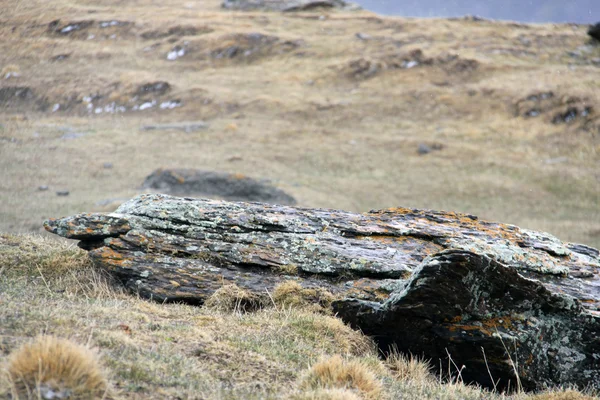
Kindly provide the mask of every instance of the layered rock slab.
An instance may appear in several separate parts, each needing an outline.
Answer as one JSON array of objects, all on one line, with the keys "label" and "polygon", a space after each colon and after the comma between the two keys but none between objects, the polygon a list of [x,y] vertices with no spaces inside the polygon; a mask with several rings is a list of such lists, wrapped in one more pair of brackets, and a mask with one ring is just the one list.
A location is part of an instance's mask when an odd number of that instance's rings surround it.
[{"label": "layered rock slab", "polygon": [[488,222],[467,214],[399,208],[358,214],[335,210],[299,208],[275,205],[181,198],[155,194],[139,196],[123,204],[112,214],[83,214],[45,222],[46,229],[67,238],[78,239],[97,265],[108,270],[133,292],[160,301],[182,301],[199,305],[225,283],[232,283],[263,296],[281,282],[294,279],[306,287],[319,287],[328,290],[338,299],[331,305],[340,318],[374,337],[384,352],[394,345],[398,350],[431,359],[433,365],[448,365],[448,355],[458,367],[465,366],[461,373],[463,380],[501,389],[519,385],[531,390],[559,384],[600,388],[600,253],[589,246],[565,243],[549,234],[522,229],[512,225]]}]

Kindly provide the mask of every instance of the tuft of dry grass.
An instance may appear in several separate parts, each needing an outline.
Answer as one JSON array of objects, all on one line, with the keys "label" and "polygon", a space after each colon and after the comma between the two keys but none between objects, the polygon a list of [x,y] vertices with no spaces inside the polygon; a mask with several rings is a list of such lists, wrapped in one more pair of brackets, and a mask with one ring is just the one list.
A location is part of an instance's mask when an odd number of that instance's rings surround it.
[{"label": "tuft of dry grass", "polygon": [[291,307],[309,309],[316,311],[326,311],[330,309],[331,304],[336,298],[332,293],[322,288],[304,288],[296,281],[292,280],[288,280],[276,286],[273,295],[273,301],[278,305],[284,307]]},{"label": "tuft of dry grass", "polygon": [[433,380],[433,376],[431,373],[431,368],[428,363],[413,356],[407,356],[396,351],[389,355],[385,362],[386,366],[391,370],[394,378],[401,381],[426,382]]},{"label": "tuft of dry grass", "polygon": [[339,355],[335,355],[324,359],[314,364],[303,378],[300,384],[300,389],[326,389],[330,388],[353,389],[359,391],[365,398],[372,399],[379,399],[382,392],[382,382],[365,363],[357,360],[346,360]]},{"label": "tuft of dry grass", "polygon": [[264,299],[234,284],[227,284],[217,290],[205,301],[204,306],[205,308],[223,312],[248,312],[257,310],[267,303]]},{"label": "tuft of dry grass", "polygon": [[97,398],[108,398],[109,386],[95,353],[88,348],[71,341],[51,336],[40,336],[31,342],[24,344],[10,355],[7,372],[11,383],[12,395],[14,399],[25,398],[41,398],[45,399],[58,398],[90,399]]}]

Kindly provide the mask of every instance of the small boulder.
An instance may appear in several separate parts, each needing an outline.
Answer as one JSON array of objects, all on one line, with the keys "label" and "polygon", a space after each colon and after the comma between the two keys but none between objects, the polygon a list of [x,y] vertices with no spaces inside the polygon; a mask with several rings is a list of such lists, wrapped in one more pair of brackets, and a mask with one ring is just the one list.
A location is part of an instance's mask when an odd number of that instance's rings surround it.
[{"label": "small boulder", "polygon": [[296,200],[285,192],[265,182],[254,179],[241,174],[233,174],[224,172],[206,171],[190,169],[158,169],[148,176],[141,187],[148,189],[153,189],[163,193],[185,196],[216,198],[233,201],[247,201],[289,205],[296,205]]},{"label": "small boulder", "polygon": [[594,25],[591,25],[588,30],[588,35],[597,41],[600,41],[600,22],[599,22]]}]

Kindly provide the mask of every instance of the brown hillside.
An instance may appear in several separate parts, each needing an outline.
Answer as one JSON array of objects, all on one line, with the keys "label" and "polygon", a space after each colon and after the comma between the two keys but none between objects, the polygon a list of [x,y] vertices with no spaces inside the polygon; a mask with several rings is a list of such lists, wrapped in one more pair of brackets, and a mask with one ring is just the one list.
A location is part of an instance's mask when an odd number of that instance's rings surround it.
[{"label": "brown hillside", "polygon": [[[158,167],[197,168],[247,174],[256,178],[266,178],[295,197],[300,205],[330,207],[358,211],[395,206],[454,210],[552,233],[563,239],[600,247],[600,47],[589,44],[585,25],[531,25],[463,19],[412,19],[383,17],[364,11],[316,10],[298,13],[235,12],[220,9],[220,1],[154,0],[13,1],[0,2],[0,125],[0,231],[38,231],[44,218],[114,208],[119,201],[137,193],[145,177]],[[191,132],[175,130],[141,130],[142,125],[202,120],[210,123],[207,129]],[[69,196],[55,195],[68,189]]]}]

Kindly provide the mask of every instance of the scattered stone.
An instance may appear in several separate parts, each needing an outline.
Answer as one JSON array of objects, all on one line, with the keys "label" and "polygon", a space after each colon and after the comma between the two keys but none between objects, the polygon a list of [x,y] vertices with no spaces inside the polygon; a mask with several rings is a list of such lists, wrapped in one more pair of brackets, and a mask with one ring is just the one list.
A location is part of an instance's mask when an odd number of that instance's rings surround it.
[{"label": "scattered stone", "polygon": [[49,25],[49,30],[51,30],[55,33],[61,35],[69,35],[75,32],[86,29],[93,25],[94,21],[90,20],[74,22],[69,23],[65,25],[60,25],[60,20],[54,20]]},{"label": "scattered stone", "polygon": [[9,86],[0,88],[0,107],[6,106],[19,105],[25,102],[29,101],[34,100],[35,96],[33,90],[26,86]]},{"label": "scattered stone", "polygon": [[581,129],[594,132],[597,128],[598,120],[598,116],[589,99],[575,96],[560,96],[551,91],[540,92],[529,95],[517,101],[515,105],[515,115],[527,118],[535,118],[544,116],[546,121],[556,125],[563,124],[576,127],[574,129]]},{"label": "scattered stone", "polygon": [[38,191],[47,191],[49,188],[49,186],[45,185],[41,185],[38,187]]},{"label": "scattered stone", "polygon": [[0,78],[2,78],[6,80],[13,78],[17,78],[21,76],[20,68],[16,65],[10,64],[3,67],[0,71]]},{"label": "scattered stone", "polygon": [[183,196],[205,197],[239,201],[248,201],[291,205],[296,204],[296,200],[285,192],[268,183],[251,178],[241,174],[233,174],[224,172],[206,171],[190,169],[158,169],[146,178],[142,186],[145,189],[153,189],[165,193]]},{"label": "scattered stone", "polygon": [[[513,225],[484,221],[467,214],[398,208],[358,214],[336,210],[299,208],[253,203],[236,203],[155,195],[141,195],[123,204],[113,213],[83,214],[44,222],[47,230],[64,237],[81,240],[79,246],[87,250],[95,265],[110,272],[135,294],[158,301],[183,302],[200,305],[227,281],[260,298],[294,274],[294,281],[304,288],[324,290],[332,294],[331,310],[344,321],[374,338],[384,354],[394,348],[405,354],[419,354],[437,368],[452,361],[461,368],[462,380],[502,391],[516,386],[515,372],[524,390],[541,390],[549,386],[572,386],[600,390],[600,253],[591,247],[563,242],[548,233],[526,230]],[[185,181],[188,177],[170,174],[172,181]]]},{"label": "scattered stone", "polygon": [[437,58],[426,57],[421,49],[415,49],[406,54],[399,54],[395,52],[383,55],[373,59],[362,58],[351,61],[344,69],[346,74],[350,77],[356,79],[367,79],[387,70],[397,70],[428,66],[436,66],[442,69],[449,75],[467,76],[479,68],[479,62],[472,59],[465,59],[453,54],[436,57]]},{"label": "scattered stone", "polygon": [[[462,20],[474,22],[483,22],[490,21],[487,19],[477,15],[472,15],[468,14],[463,16]],[[450,19],[452,19],[451,17]]]},{"label": "scattered stone", "polygon": [[418,146],[418,152],[420,155],[424,155],[430,153],[432,150],[429,146],[423,143],[420,143]]},{"label": "scattered stone", "polygon": [[559,124],[564,123],[568,124],[574,121],[578,118],[583,118],[588,116],[592,113],[592,108],[588,106],[584,107],[570,106],[566,110],[556,113],[552,119],[552,124]]},{"label": "scattered stone", "polygon": [[62,37],[68,37],[72,39],[87,40],[91,40],[96,38],[103,39],[115,39],[120,35],[128,34],[130,29],[134,24],[129,21],[120,21],[114,20],[104,21],[86,20],[63,23],[59,20],[54,20],[48,24],[47,31],[50,35]]},{"label": "scattered stone", "polygon": [[588,30],[587,33],[591,38],[597,41],[600,41],[600,22],[599,22],[594,25],[591,25]]},{"label": "scattered stone", "polygon": [[430,153],[430,152],[435,151],[441,150],[445,147],[442,144],[436,143],[429,145],[428,145],[424,143],[420,143],[417,150],[418,154],[423,155]]},{"label": "scattered stone", "polygon": [[251,32],[249,33],[237,33],[227,34],[219,37],[202,40],[188,41],[174,45],[164,56],[168,61],[175,61],[184,57],[187,60],[196,62],[201,61],[209,62],[211,66],[220,65],[233,62],[244,63],[250,63],[263,58],[285,54],[290,52],[304,45],[304,40],[285,40],[273,35],[269,35],[258,32]]},{"label": "scattered stone", "polygon": [[17,72],[9,72],[4,75],[4,79],[7,80],[12,78],[16,78],[21,76],[21,74]]},{"label": "scattered stone", "polygon": [[133,94],[139,96],[156,95],[160,96],[167,93],[171,90],[171,86],[168,82],[164,81],[155,81],[157,82],[152,82],[140,85]]},{"label": "scattered stone", "polygon": [[181,100],[180,100],[176,99],[178,100],[173,100],[167,101],[160,103],[159,108],[163,110],[169,109],[173,109],[181,106],[182,105]]},{"label": "scattered stone", "polygon": [[194,122],[187,122],[171,123],[163,124],[145,125],[140,128],[144,131],[161,130],[179,130],[188,133],[206,129],[210,126],[206,122],[200,121],[196,121]]},{"label": "scattered stone", "polygon": [[170,61],[173,61],[179,58],[185,56],[186,52],[184,48],[180,46],[175,46],[174,48],[167,53],[167,55],[166,59]]},{"label": "scattered stone", "polygon": [[71,193],[67,190],[62,190],[64,191],[57,191],[56,194],[58,196],[67,196]]},{"label": "scattered stone", "polygon": [[127,25],[130,23],[125,21],[109,20],[111,21],[99,21],[98,25],[99,25],[100,28],[105,28],[117,26],[122,26]]},{"label": "scattered stone", "polygon": [[165,31],[161,30],[155,30],[142,33],[141,36],[143,39],[148,40],[160,39],[172,36],[178,37],[189,36],[195,36],[203,34],[210,33],[214,31],[214,29],[204,26],[199,27],[195,26],[180,26],[182,25],[172,27]]},{"label": "scattered stone", "polygon": [[253,60],[260,57],[276,54],[282,54],[293,50],[301,46],[302,41],[283,41],[279,38],[275,36],[258,33],[250,33],[246,34],[235,34],[222,37],[216,45],[210,52],[210,57],[217,60],[221,59],[230,60],[234,59],[247,60]]}]

